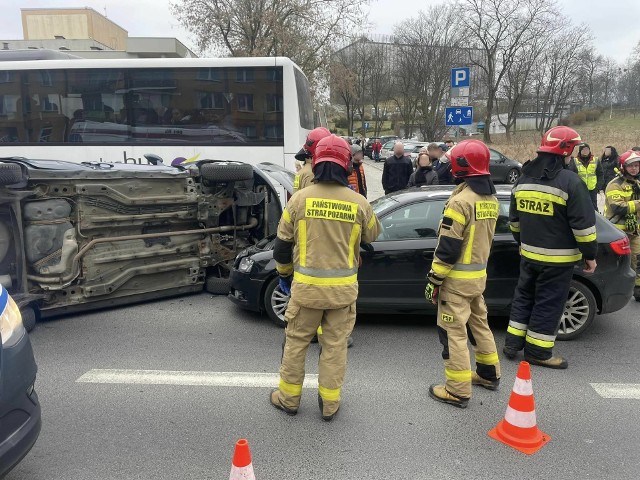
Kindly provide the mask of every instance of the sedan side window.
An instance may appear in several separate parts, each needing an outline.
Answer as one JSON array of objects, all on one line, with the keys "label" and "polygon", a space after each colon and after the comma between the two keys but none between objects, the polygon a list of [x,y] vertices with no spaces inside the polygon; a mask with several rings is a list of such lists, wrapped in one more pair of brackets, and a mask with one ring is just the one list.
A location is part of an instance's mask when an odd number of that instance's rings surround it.
[{"label": "sedan side window", "polygon": [[400,240],[430,238],[435,238],[437,235],[438,226],[442,216],[445,200],[436,200],[434,201],[425,201],[408,205],[393,211],[380,219],[382,230],[378,240]]},{"label": "sedan side window", "polygon": [[509,216],[510,200],[499,200],[500,206],[499,214],[496,225],[495,232],[497,234],[511,233],[509,223]]},{"label": "sedan side window", "polygon": [[502,160],[501,159],[501,155],[497,151],[490,149],[490,161],[494,161],[493,162]]}]

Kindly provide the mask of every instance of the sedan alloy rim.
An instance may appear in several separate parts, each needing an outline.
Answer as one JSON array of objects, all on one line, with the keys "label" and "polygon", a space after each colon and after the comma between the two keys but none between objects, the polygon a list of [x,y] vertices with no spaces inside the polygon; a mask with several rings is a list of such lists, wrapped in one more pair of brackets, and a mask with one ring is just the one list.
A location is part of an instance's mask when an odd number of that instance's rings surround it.
[{"label": "sedan alloy rim", "polygon": [[290,296],[284,294],[277,286],[273,291],[271,298],[271,305],[272,309],[278,317],[283,321],[285,321],[284,315],[289,302]]},{"label": "sedan alloy rim", "polygon": [[566,334],[574,333],[582,328],[585,324],[589,316],[589,304],[587,299],[583,293],[575,288],[571,287],[569,294],[561,320],[559,329],[559,333]]},{"label": "sedan alloy rim", "polygon": [[509,182],[513,184],[514,183],[516,182],[519,177],[519,175],[517,171],[514,170],[509,173]]}]

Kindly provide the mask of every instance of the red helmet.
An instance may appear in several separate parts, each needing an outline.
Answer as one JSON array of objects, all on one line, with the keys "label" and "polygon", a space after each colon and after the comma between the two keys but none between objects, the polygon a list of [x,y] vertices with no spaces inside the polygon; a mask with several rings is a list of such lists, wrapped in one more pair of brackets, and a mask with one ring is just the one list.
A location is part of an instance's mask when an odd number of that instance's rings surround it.
[{"label": "red helmet", "polygon": [[489,175],[489,167],[490,153],[488,147],[480,140],[473,139],[469,140],[465,140],[457,144],[446,153],[451,162],[452,172],[455,178],[461,178],[474,176]]},{"label": "red helmet", "polygon": [[319,127],[314,129],[309,132],[306,138],[305,143],[300,151],[295,156],[296,160],[304,161],[308,158],[312,158],[315,154],[315,149],[318,141],[323,138],[332,134],[327,128]]},{"label": "red helmet", "polygon": [[347,141],[342,138],[332,134],[332,135],[323,138],[316,143],[313,158],[312,168],[314,169],[317,164],[325,162],[332,162],[337,164],[344,168],[348,173],[351,160],[351,149]]},{"label": "red helmet", "polygon": [[564,157],[571,155],[576,145],[578,145],[582,141],[579,134],[571,128],[564,126],[558,126],[552,128],[545,133],[542,139],[541,144],[537,151],[540,152],[546,152],[563,156]]},{"label": "red helmet", "polygon": [[640,162],[640,151],[628,150],[628,151],[620,155],[619,160],[619,164],[621,172],[625,172],[624,167],[632,164],[633,163]]}]

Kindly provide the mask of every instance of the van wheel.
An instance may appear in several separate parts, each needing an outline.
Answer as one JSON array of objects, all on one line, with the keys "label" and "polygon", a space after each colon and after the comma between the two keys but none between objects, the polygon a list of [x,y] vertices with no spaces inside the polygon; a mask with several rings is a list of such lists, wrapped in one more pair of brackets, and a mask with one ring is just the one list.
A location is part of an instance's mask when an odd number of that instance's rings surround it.
[{"label": "van wheel", "polygon": [[290,296],[285,294],[280,290],[279,283],[279,277],[277,276],[270,280],[265,290],[264,299],[264,306],[267,314],[274,324],[282,328],[286,327],[284,315],[289,302]]},{"label": "van wheel", "polygon": [[593,321],[596,313],[597,306],[595,298],[590,289],[584,284],[576,280],[572,280],[568,297],[562,317],[557,335],[557,340],[569,340],[574,339],[583,334],[589,327]]},{"label": "van wheel", "polygon": [[37,315],[33,307],[29,306],[25,306],[21,311],[23,326],[27,332],[31,332],[35,328],[37,320]]},{"label": "van wheel", "polygon": [[23,178],[22,170],[20,166],[16,164],[12,163],[0,163],[0,185],[12,185],[21,182]]},{"label": "van wheel", "polygon": [[216,163],[205,163],[200,166],[200,172],[202,177],[213,182],[220,182],[243,181],[253,179],[253,165],[237,162],[230,162]]},{"label": "van wheel", "polygon": [[228,278],[223,278],[211,276],[206,279],[205,284],[205,289],[208,293],[220,295],[225,295],[229,293],[230,287],[230,282]]}]

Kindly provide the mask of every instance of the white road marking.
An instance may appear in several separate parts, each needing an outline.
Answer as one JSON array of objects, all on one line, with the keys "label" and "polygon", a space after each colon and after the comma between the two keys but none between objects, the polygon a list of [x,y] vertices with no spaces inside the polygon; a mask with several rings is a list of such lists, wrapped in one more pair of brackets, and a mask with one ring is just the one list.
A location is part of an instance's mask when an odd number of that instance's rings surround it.
[{"label": "white road marking", "polygon": [[619,399],[640,399],[640,384],[624,384],[602,383],[592,383],[590,384],[598,394],[604,398]]},{"label": "white road marking", "polygon": [[[116,369],[92,369],[81,376],[75,381],[81,383],[118,384],[174,385],[206,386],[225,387],[245,387],[260,388],[277,387],[280,378],[278,373],[247,372],[221,372],[187,371],[138,370]],[[314,374],[306,374],[303,388],[318,388],[318,376]]]}]

